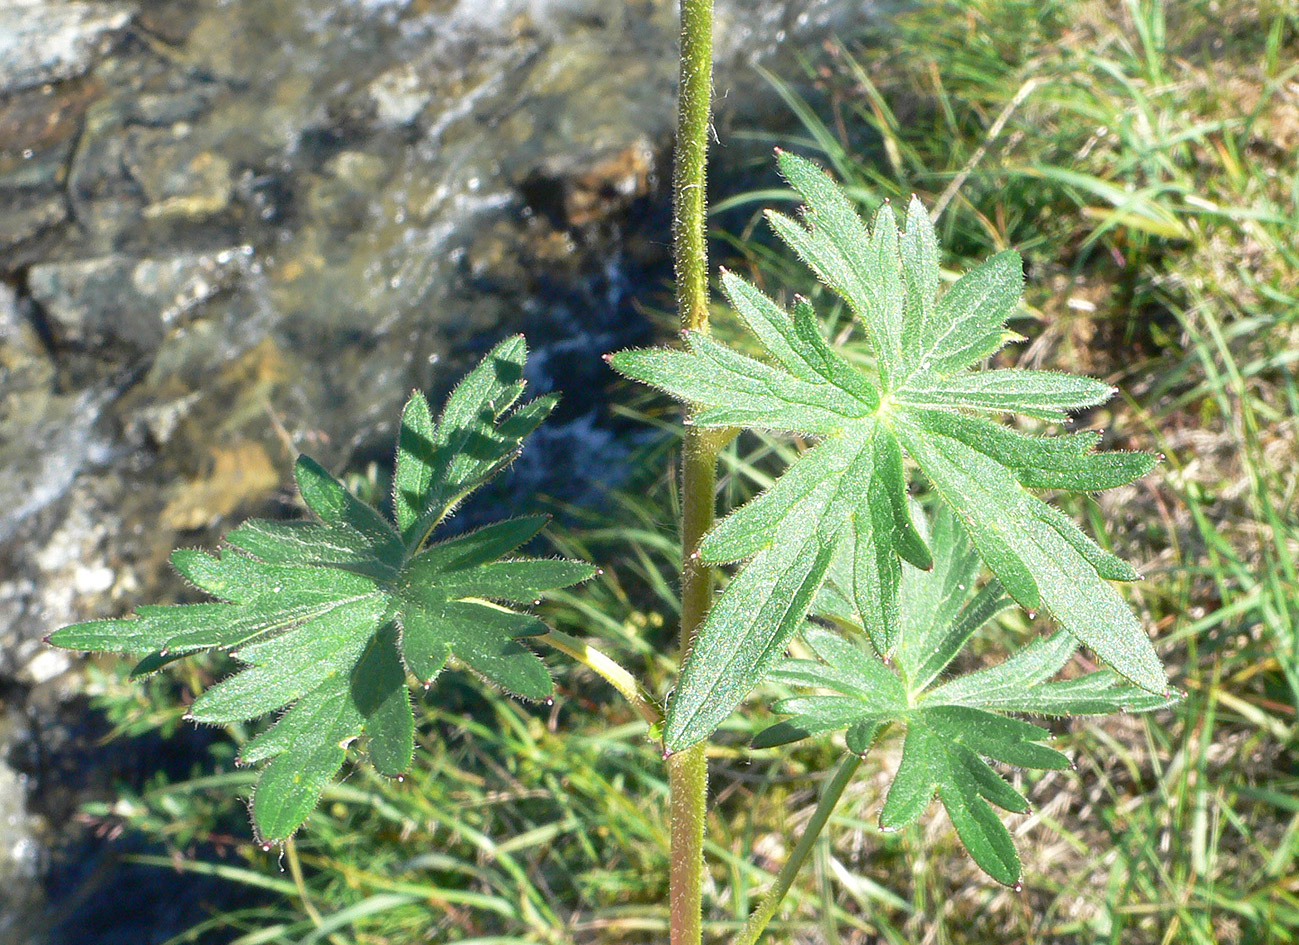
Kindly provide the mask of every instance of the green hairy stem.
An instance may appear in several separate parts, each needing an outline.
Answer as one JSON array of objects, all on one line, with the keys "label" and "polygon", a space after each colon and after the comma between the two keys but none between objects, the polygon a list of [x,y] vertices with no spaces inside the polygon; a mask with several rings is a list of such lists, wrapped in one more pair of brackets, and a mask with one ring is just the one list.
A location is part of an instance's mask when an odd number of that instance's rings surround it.
[{"label": "green hairy stem", "polygon": [[[673,247],[677,302],[682,330],[708,331],[706,219],[706,169],[712,86],[712,0],[680,0],[681,31],[678,124],[673,177]],[[673,945],[698,945],[702,939],[701,916],[703,872],[703,847],[707,792],[707,760],[703,743],[668,758],[671,827],[670,908],[670,940]],[[682,465],[682,516],[681,623],[682,663],[689,657],[690,642],[712,604],[713,590],[710,570],[701,566],[696,553],[701,539],[714,523],[717,439],[692,428],[685,436]]]},{"label": "green hairy stem", "polygon": [[673,179],[673,249],[678,309],[683,329],[707,331],[708,323],[707,253],[706,242],[706,174],[708,137],[711,121],[713,0],[680,0],[681,31],[678,121]]}]

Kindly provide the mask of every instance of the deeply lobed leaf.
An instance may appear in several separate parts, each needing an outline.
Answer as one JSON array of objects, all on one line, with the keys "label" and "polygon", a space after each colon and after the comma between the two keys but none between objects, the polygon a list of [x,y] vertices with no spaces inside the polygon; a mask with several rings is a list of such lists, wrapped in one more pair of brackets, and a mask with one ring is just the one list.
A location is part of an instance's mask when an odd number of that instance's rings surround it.
[{"label": "deeply lobed leaf", "polygon": [[[767,216],[776,233],[850,306],[876,355],[877,377],[869,378],[826,343],[810,305],[800,300],[792,314],[738,276],[724,272],[721,287],[768,357],[766,362],[733,351],[702,335],[686,332],[684,350],[623,351],[611,357],[614,368],[691,406],[690,424],[795,433],[818,440],[765,492],[723,518],[701,544],[705,562],[742,564],[699,630],[667,714],[664,742],[673,751],[704,739],[770,670],[803,615],[790,610],[813,602],[832,567],[838,572],[838,615],[860,622],[878,653],[889,657],[897,646],[903,619],[899,599],[904,563],[929,568],[931,554],[907,513],[904,453],[917,465],[941,502],[954,511],[1007,595],[1029,609],[1045,608],[1119,674],[1153,694],[1166,691],[1164,672],[1139,622],[1108,581],[1137,579],[1134,569],[1092,543],[1068,518],[1027,491],[1037,487],[1091,492],[1124,484],[1150,471],[1154,459],[1139,453],[1092,453],[1099,436],[1085,433],[1053,437],[1025,435],[978,415],[1014,413],[1053,421],[1108,400],[1114,390],[1100,381],[1053,372],[1010,369],[974,371],[970,368],[1016,336],[1005,328],[1023,290],[1022,262],[1014,252],[999,253],[940,293],[939,247],[934,227],[920,201],[912,199],[902,231],[886,205],[868,228],[842,190],[811,161],[780,152],[780,170],[807,204],[802,221],[773,212]],[[946,647],[958,649],[970,627],[952,626]],[[1005,607],[1001,593],[989,591],[979,610]]]},{"label": "deeply lobed leaf", "polygon": [[221,602],[139,608],[136,617],[76,624],[53,633],[51,643],[70,649],[116,651],[142,658],[136,672],[153,672],[179,655],[213,649],[227,651],[243,669],[203,692],[188,713],[195,720],[219,725],[254,719],[288,707],[274,724],[243,746],[242,763],[264,763],[251,807],[258,833],[267,843],[285,839],[301,825],[343,763],[348,744],[364,735],[368,758],[380,773],[395,777],[409,768],[414,748],[414,719],[407,682],[408,673],[428,686],[452,657],[480,676],[523,698],[546,699],[552,688],[544,663],[519,640],[547,632],[539,619],[508,607],[589,578],[595,569],[582,562],[512,556],[545,526],[544,515],[508,520],[425,547],[430,532],[468,492],[485,482],[516,454],[521,441],[549,411],[554,399],[539,399],[508,412],[521,394],[525,348],[520,337],[499,344],[458,386],[435,424],[422,394],[413,395],[403,413],[394,478],[394,522],[360,501],[313,459],[301,456],[294,469],[300,495],[319,522],[248,521],[230,533],[220,554],[184,549],[173,554],[173,564],[185,578]]},{"label": "deeply lobed leaf", "polygon": [[[988,874],[1008,886],[1019,881],[1020,863],[1010,834],[992,807],[1026,813],[1029,802],[988,765],[989,760],[1031,769],[1058,769],[1068,766],[1067,757],[1046,745],[1050,732],[1010,714],[1066,715],[1148,710],[1170,706],[1175,701],[1131,686],[1108,670],[1051,682],[1078,648],[1076,640],[1065,632],[1035,642],[995,666],[933,684],[971,635],[1006,606],[997,581],[976,588],[977,560],[956,515],[945,509],[937,518],[929,541],[935,552],[932,571],[906,570],[899,594],[908,605],[893,663],[887,666],[874,650],[811,624],[801,634],[817,658],[786,660],[773,671],[773,677],[785,683],[821,691],[776,702],[775,711],[789,716],[758,734],[754,747],[769,747],[843,730],[850,750],[863,753],[883,726],[905,727],[902,758],[880,816],[881,828],[896,830],[919,818],[935,796],[942,802],[965,848]],[[835,566],[818,610],[843,625],[841,585],[852,578]]]}]

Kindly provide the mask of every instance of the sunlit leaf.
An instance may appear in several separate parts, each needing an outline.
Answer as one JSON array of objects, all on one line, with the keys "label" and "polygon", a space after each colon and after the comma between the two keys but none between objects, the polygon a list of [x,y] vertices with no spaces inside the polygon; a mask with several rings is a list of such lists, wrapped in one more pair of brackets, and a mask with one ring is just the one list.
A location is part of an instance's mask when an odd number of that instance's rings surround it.
[{"label": "sunlit leaf", "polygon": [[[932,571],[906,570],[900,591],[905,613],[893,663],[887,665],[872,647],[811,624],[801,632],[817,659],[788,659],[772,670],[773,679],[815,691],[777,702],[773,708],[787,716],[755,737],[754,747],[769,747],[843,730],[850,751],[865,752],[882,727],[895,725],[905,729],[901,761],[879,818],[883,829],[898,830],[920,817],[937,796],[968,852],[989,875],[1008,886],[1019,881],[1020,865],[1012,839],[992,805],[1018,814],[1028,810],[1028,801],[987,764],[989,760],[1030,769],[1059,769],[1068,766],[1067,757],[1045,744],[1051,732],[1011,714],[1061,716],[1149,710],[1171,706],[1177,700],[1154,695],[1127,683],[1108,669],[1052,682],[1077,650],[1077,641],[1065,632],[1034,642],[999,664],[946,680],[938,678],[971,635],[1007,606],[997,581],[976,587],[977,559],[955,515],[946,509],[937,516],[930,542],[936,554]],[[837,563],[816,609],[841,624],[842,585],[852,579]]]},{"label": "sunlit leaf", "polygon": [[521,441],[551,409],[553,399],[542,398],[509,411],[521,394],[525,346],[515,337],[496,347],[458,386],[435,424],[422,394],[414,394],[403,412],[394,478],[395,523],[355,497],[320,465],[304,455],[294,467],[300,495],[318,522],[248,521],[231,532],[219,554],[181,549],[171,559],[180,574],[221,602],[138,608],[136,617],[76,624],[53,633],[51,643],[70,649],[112,651],[140,657],[138,672],[154,671],[181,654],[216,649],[228,652],[243,668],[200,694],[188,715],[199,723],[230,724],[288,709],[241,751],[242,763],[266,762],[251,805],[255,826],[266,843],[286,839],[301,825],[343,763],[348,744],[364,736],[367,756],[379,773],[397,777],[409,768],[414,748],[414,722],[407,677],[429,685],[451,658],[508,692],[537,701],[550,695],[551,679],[542,661],[519,640],[547,632],[539,619],[508,607],[587,579],[595,570],[580,561],[510,557],[544,527],[545,516],[511,519],[432,545],[426,539],[463,496],[489,479],[517,453]]},{"label": "sunlit leaf", "polygon": [[[1015,335],[1005,328],[1023,289],[1022,263],[1015,252],[1002,252],[940,292],[938,237],[923,205],[912,199],[902,231],[886,205],[869,228],[837,184],[808,160],[781,152],[780,170],[807,204],[802,221],[775,213],[767,214],[776,233],[850,306],[877,358],[870,377],[826,343],[811,307],[800,300],[791,313],[738,276],[724,272],[721,288],[767,354],[766,361],[740,354],[699,333],[685,332],[683,350],[627,350],[612,357],[613,367],[690,405],[690,424],[795,433],[816,440],[768,490],[722,519],[700,545],[700,559],[709,564],[742,563],[698,633],[667,713],[664,744],[674,751],[706,738],[770,670],[802,618],[790,607],[814,600],[833,562],[851,577],[840,583],[840,615],[860,622],[880,655],[893,655],[903,618],[898,596],[905,563],[927,569],[932,555],[908,515],[904,454],[914,462],[940,501],[955,513],[1006,595],[1032,611],[1042,607],[1116,671],[1153,694],[1166,691],[1164,672],[1142,627],[1109,581],[1137,579],[1134,569],[1103,550],[1065,516],[1028,491],[1034,487],[1091,492],[1127,483],[1151,470],[1153,458],[1143,453],[1093,453],[1098,435],[1029,436],[997,423],[986,415],[1016,414],[1053,421],[1108,400],[1114,389],[1097,380],[1048,371],[972,369]],[[1000,593],[990,591],[980,610],[1005,606]]]}]

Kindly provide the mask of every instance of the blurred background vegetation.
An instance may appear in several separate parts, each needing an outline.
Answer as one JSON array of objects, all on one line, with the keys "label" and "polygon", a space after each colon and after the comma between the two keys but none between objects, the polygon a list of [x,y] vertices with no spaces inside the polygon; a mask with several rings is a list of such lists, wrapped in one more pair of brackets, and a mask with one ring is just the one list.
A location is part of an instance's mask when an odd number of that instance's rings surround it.
[{"label": "blurred background vegetation", "polygon": [[[798,126],[775,143],[814,156],[843,177],[865,208],[916,193],[939,210],[945,266],[953,273],[1012,245],[1027,259],[1027,299],[1013,326],[1029,340],[997,357],[1104,377],[1123,393],[1079,423],[1106,429],[1105,446],[1161,451],[1167,460],[1146,481],[1073,504],[1069,511],[1146,575],[1131,596],[1186,698],[1177,712],[1056,725],[1079,770],[1028,777],[1033,815],[1010,818],[1026,865],[1023,893],[996,887],[965,857],[941,813],[900,834],[882,834],[874,823],[898,746],[884,743],[849,790],[769,940],[784,943],[1272,943],[1299,939],[1299,773],[1295,724],[1299,697],[1299,514],[1299,385],[1299,6],[1289,1],[977,0],[915,5],[872,31],[806,50],[802,72],[765,76]],[[601,943],[662,941],[666,929],[665,778],[642,726],[597,678],[555,660],[560,695],[552,708],[525,706],[448,676],[425,713],[413,777],[391,784],[362,766],[333,788],[298,839],[279,855],[259,852],[229,791],[252,783],[230,760],[243,731],[216,740],[190,777],[174,770],[85,813],[101,831],[134,837],[162,887],[178,869],[242,888],[236,908],[190,903],[193,927],[170,941],[256,943]],[[661,683],[675,624],[675,494],[667,438],[639,441],[632,479],[597,513],[551,503],[567,524],[553,534],[558,549],[601,563],[606,575],[550,606],[546,615],[567,632],[591,637]],[[826,743],[781,754],[744,748],[769,717],[756,700],[719,733],[713,755],[708,934],[719,942],[739,926],[809,816],[836,749]],[[790,200],[766,158],[714,194],[715,258],[777,294],[807,293],[850,349],[849,316],[762,232],[758,209]],[[115,666],[96,669],[97,703],[120,735],[179,732],[183,704],[221,669],[200,664],[185,677],[130,684]],[[745,435],[724,458],[724,500],[741,501],[798,445]],[[677,417],[665,402],[625,389],[622,413],[669,434]],[[1035,630],[1021,615],[982,642],[989,655]],[[357,467],[352,484],[382,496],[385,471]],[[718,332],[739,335],[733,320],[718,310]]]}]

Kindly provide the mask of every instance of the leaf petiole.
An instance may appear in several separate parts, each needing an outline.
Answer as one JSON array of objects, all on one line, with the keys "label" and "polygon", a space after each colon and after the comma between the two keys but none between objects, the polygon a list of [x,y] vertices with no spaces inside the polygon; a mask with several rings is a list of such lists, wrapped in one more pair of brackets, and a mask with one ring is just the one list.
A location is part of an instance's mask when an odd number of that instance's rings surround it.
[{"label": "leaf petiole", "polygon": [[758,907],[735,940],[733,945],[755,945],[771,921],[801,868],[809,856],[848,784],[852,779],[864,757],[848,751],[823,791],[813,815],[794,849],[778,874],[774,883],[761,900]]},{"label": "leaf petiole", "polygon": [[659,707],[643,690],[634,676],[626,669],[610,657],[583,641],[557,630],[552,630],[546,634],[533,638],[537,642],[549,645],[599,675],[624,697],[634,710],[652,727],[662,723],[663,715]]}]

